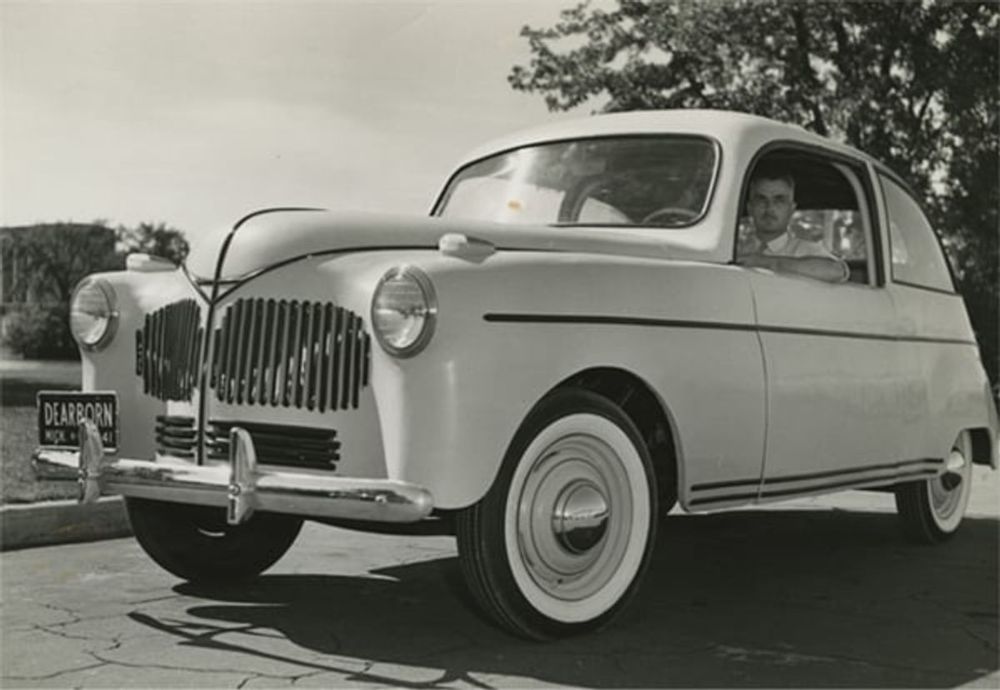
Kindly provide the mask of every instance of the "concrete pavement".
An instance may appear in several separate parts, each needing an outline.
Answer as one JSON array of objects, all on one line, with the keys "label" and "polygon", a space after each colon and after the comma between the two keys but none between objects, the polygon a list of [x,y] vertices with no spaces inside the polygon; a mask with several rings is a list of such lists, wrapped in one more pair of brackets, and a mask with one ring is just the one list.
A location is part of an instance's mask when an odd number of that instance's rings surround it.
[{"label": "concrete pavement", "polygon": [[477,617],[460,580],[452,538],[373,535],[309,524],[288,556],[251,585],[210,589],[184,584],[155,567],[132,540],[114,540],[3,553],[3,687],[375,687],[527,687],[550,686],[609,687],[998,687],[998,545],[1000,521],[988,510],[971,516],[956,539],[939,547],[911,547],[899,538],[895,518],[876,494],[844,494],[765,509],[669,518],[660,530],[654,564],[636,601],[609,629],[577,639],[542,645],[514,640]]}]

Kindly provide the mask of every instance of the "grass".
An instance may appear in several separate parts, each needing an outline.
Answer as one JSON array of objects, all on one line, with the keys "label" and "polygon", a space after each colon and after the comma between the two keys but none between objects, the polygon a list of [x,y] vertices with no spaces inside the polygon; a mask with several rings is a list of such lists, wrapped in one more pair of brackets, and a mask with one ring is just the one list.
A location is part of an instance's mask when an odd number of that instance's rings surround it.
[{"label": "grass", "polygon": [[35,398],[38,390],[79,390],[79,364],[63,362],[52,363],[4,361],[0,370],[0,503],[19,503],[72,498],[76,497],[76,482],[39,482],[35,479],[31,465],[31,455],[37,444],[38,437]]}]

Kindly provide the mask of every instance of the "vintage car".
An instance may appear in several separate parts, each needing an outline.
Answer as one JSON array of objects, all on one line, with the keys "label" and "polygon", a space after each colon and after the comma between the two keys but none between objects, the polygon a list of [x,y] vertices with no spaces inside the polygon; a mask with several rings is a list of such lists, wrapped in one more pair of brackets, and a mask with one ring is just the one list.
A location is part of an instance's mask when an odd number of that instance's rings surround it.
[{"label": "vintage car", "polygon": [[[685,511],[708,511],[858,488],[893,491],[905,534],[928,543],[947,539],[959,528],[969,497],[971,464],[998,465],[998,417],[972,329],[939,241],[907,186],[893,171],[859,151],[769,119],[720,111],[662,111],[593,116],[517,134],[471,154],[447,181],[428,218],[277,207],[255,212],[198,245],[182,268],[148,255],[130,255],[126,271],[91,275],[75,289],[70,319],[84,359],[82,392],[40,395],[39,475],[79,478],[82,501],[121,493],[138,542],[156,562],[182,579],[226,581],[258,575],[286,553],[305,519],[383,531],[388,523],[433,522],[457,537],[460,566],[475,599],[494,621],[520,635],[543,640],[589,630],[610,620],[633,595],[650,559],[657,523],[677,503]],[[790,234],[824,246],[844,263],[844,280],[832,282],[757,266],[740,258],[754,227],[746,216],[752,175],[761,164],[785,169],[795,185]]]}]

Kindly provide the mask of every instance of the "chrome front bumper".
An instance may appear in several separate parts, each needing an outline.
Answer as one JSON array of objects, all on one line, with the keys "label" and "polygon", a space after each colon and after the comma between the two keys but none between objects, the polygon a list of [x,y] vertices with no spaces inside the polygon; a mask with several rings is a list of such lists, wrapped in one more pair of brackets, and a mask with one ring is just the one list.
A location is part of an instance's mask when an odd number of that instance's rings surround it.
[{"label": "chrome front bumper", "polygon": [[226,507],[228,523],[236,525],[248,520],[255,510],[319,517],[384,522],[414,522],[428,516],[433,506],[431,492],[416,485],[385,479],[360,479],[317,475],[291,471],[273,471],[259,469],[251,435],[239,426],[230,430],[230,461],[228,466],[202,466],[178,459],[162,458],[156,461],[109,457],[105,452],[96,426],[90,420],[80,423],[80,450],[38,448],[33,455],[33,464],[37,478],[78,480],[80,503],[94,502],[103,493],[183,503]]}]

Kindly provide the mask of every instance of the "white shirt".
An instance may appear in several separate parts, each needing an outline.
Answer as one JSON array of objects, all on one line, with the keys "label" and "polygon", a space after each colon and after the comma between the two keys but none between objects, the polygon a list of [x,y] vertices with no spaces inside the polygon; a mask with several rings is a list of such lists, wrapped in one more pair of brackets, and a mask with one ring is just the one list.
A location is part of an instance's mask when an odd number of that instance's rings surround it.
[{"label": "white shirt", "polygon": [[844,276],[843,280],[847,280],[850,275],[850,269],[844,261],[825,248],[822,243],[797,237],[786,231],[781,235],[767,243],[763,243],[759,238],[754,238],[754,251],[750,252],[766,256],[779,256],[799,258],[804,257],[818,257],[833,260],[843,267]]},{"label": "white shirt", "polygon": [[756,240],[757,248],[757,253],[768,256],[811,257],[822,257],[840,261],[840,259],[830,252],[819,242],[803,239],[786,232],[765,244],[758,239]]}]

